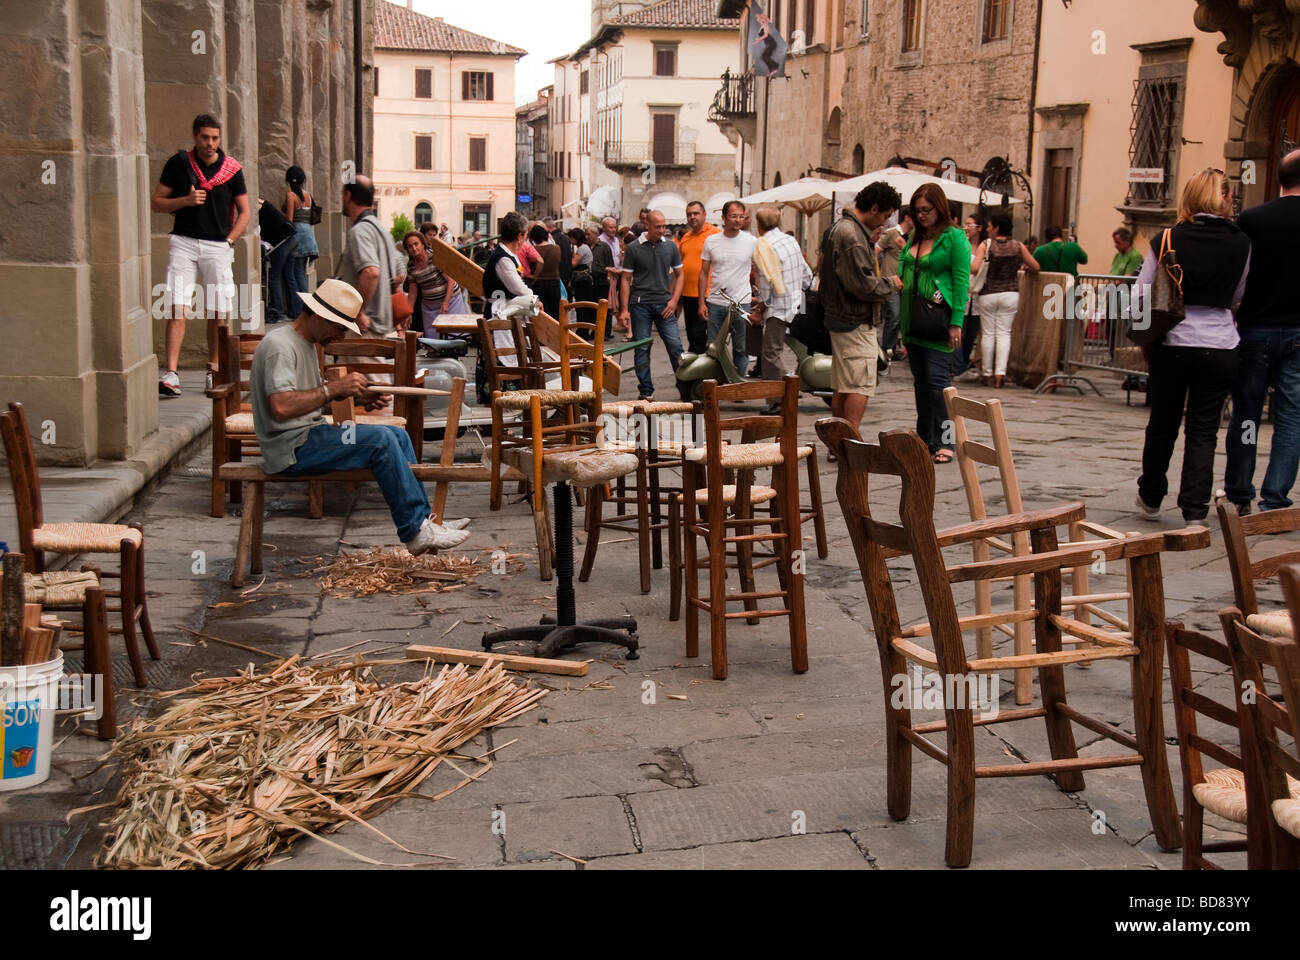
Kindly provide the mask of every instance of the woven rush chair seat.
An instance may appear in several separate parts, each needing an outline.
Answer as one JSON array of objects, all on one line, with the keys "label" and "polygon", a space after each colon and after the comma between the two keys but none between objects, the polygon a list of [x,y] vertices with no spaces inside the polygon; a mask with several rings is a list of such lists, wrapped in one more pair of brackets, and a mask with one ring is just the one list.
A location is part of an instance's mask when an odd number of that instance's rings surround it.
[{"label": "woven rush chair seat", "polygon": [[1293,634],[1291,618],[1287,610],[1264,613],[1251,614],[1246,617],[1247,626],[1251,629],[1264,636],[1286,638],[1291,638]]},{"label": "woven rush chair seat", "polygon": [[72,522],[45,524],[32,532],[32,544],[35,549],[58,553],[101,552],[116,552],[124,539],[138,548],[143,544],[143,535],[140,530],[126,525]]},{"label": "woven rush chair seat", "polygon": [[[783,461],[779,443],[742,443],[724,446],[721,452],[722,469],[751,469],[781,465]],[[684,456],[688,462],[703,463],[707,456],[706,448],[701,446],[686,450]],[[813,448],[809,446],[799,446],[797,450],[798,458],[802,460],[811,455]]]},{"label": "woven rush chair seat", "polygon": [[255,435],[254,415],[250,412],[240,412],[224,417],[225,427],[227,434]]},{"label": "woven rush chair seat", "polygon": [[[656,453],[662,457],[680,458],[685,451],[693,448],[694,444],[686,442],[673,440],[659,440],[655,447]],[[634,452],[640,450],[648,450],[648,445],[637,440],[621,439],[606,440],[604,449]]]},{"label": "woven rush chair seat", "polygon": [[689,402],[680,402],[636,400],[634,401],[623,401],[604,405],[603,412],[616,416],[624,411],[629,415],[640,413],[647,416],[658,415],[691,414],[695,406]]},{"label": "woven rush chair seat", "polygon": [[[750,504],[760,504],[772,501],[778,496],[778,491],[773,487],[757,485],[751,485],[749,488]],[[725,505],[731,505],[735,503],[737,497],[738,487],[734,484],[724,484],[722,488],[722,497]],[[707,504],[709,497],[709,488],[700,488],[695,491],[695,500],[697,504]],[[678,502],[684,503],[684,494],[679,493],[675,496]]]},{"label": "woven rush chair seat", "polygon": [[[47,609],[80,609],[85,602],[87,588],[100,587],[100,579],[94,571],[48,571],[40,574],[23,573],[25,603],[38,604]],[[0,583],[4,579],[0,573]]]},{"label": "woven rush chair seat", "polygon": [[[1205,771],[1205,781],[1192,785],[1193,795],[1204,808],[1230,821],[1243,824],[1247,823],[1247,803],[1245,777],[1241,771],[1228,768],[1222,768]],[[1293,800],[1281,800],[1277,803],[1300,803],[1300,783],[1288,776],[1288,784]]]},{"label": "woven rush chair seat", "polygon": [[532,397],[537,397],[543,406],[559,406],[594,402],[596,392],[581,390],[537,390],[518,390],[505,393],[494,401],[500,409],[526,411],[530,409]]},{"label": "woven rush chair seat", "polygon": [[[588,487],[604,483],[633,472],[637,469],[637,459],[634,454],[591,448],[572,450],[560,450],[544,453],[542,460],[542,480],[545,485],[564,480],[577,487]],[[532,470],[532,451],[527,448],[508,448],[502,451],[502,461],[524,473]]]},{"label": "woven rush chair seat", "polygon": [[1300,839],[1300,799],[1279,799],[1272,802],[1271,809],[1275,820],[1280,827],[1293,837]]}]

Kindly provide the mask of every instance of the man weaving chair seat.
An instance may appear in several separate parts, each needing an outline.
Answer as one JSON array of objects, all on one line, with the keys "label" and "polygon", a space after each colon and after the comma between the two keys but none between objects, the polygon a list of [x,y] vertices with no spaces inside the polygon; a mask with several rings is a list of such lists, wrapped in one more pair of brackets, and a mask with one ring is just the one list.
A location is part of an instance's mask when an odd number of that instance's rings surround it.
[{"label": "man weaving chair seat", "polygon": [[263,456],[265,472],[305,478],[334,471],[370,469],[389,507],[400,539],[413,556],[460,545],[468,536],[466,519],[438,525],[431,520],[431,506],[423,486],[410,469],[415,456],[408,434],[398,427],[366,424],[344,425],[325,423],[323,408],[332,401],[348,397],[363,401],[369,410],[383,405],[387,398],[368,389],[365,375],[354,372],[326,383],[322,380],[315,347],[343,338],[347,330],[362,335],[356,321],[364,301],[357,289],[337,279],[325,280],[313,294],[300,292],[304,310],[292,323],[268,333],[257,348],[252,363],[250,385],[255,430]]}]

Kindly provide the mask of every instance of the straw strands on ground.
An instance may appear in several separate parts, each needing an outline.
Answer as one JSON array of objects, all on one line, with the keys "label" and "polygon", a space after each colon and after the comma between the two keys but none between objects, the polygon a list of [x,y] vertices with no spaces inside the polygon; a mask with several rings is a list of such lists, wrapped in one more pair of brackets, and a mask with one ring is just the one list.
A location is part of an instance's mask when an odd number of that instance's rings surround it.
[{"label": "straw strands on ground", "polygon": [[454,555],[412,555],[404,549],[390,551],[375,548],[359,553],[341,553],[336,557],[317,557],[314,561],[317,565],[299,576],[321,575],[321,591],[335,597],[369,596],[380,592],[397,594],[453,591],[461,589],[481,575],[489,572],[502,574],[519,568],[518,554],[501,554],[488,559]]},{"label": "straw strands on ground", "polygon": [[[362,822],[410,792],[445,760],[467,778],[434,800],[481,776],[491,765],[490,758],[457,758],[453,751],[485,729],[508,721],[533,708],[546,691],[521,686],[499,665],[477,670],[460,664],[406,682],[385,682],[375,676],[374,667],[395,665],[396,661],[337,660],[313,666],[295,655],[258,672],[251,666],[237,676],[204,679],[189,688],[160,695],[186,697],[152,721],[136,725],[108,754],[122,763],[122,782],[105,846],[95,863],[118,868],[240,868],[260,865],[301,835],[345,848],[320,836],[350,821]],[[404,852],[444,860],[435,853],[408,850],[367,823],[363,825]],[[481,766],[466,774],[454,760],[475,759]],[[379,862],[347,850],[365,862]]]}]

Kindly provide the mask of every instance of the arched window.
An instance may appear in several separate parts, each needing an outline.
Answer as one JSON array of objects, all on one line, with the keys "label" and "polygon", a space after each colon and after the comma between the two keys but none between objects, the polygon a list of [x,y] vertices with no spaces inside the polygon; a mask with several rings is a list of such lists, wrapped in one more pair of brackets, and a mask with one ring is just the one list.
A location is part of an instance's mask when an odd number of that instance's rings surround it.
[{"label": "arched window", "polygon": [[825,128],[824,162],[831,167],[837,167],[840,160],[841,114],[840,107],[835,107],[831,112]]},{"label": "arched window", "polygon": [[434,219],[433,207],[428,203],[422,201],[415,206],[414,213],[414,223],[417,228],[423,224]]},{"label": "arched window", "polygon": [[863,146],[858,144],[854,147],[852,159],[852,171],[855,176],[865,173],[865,155]]}]

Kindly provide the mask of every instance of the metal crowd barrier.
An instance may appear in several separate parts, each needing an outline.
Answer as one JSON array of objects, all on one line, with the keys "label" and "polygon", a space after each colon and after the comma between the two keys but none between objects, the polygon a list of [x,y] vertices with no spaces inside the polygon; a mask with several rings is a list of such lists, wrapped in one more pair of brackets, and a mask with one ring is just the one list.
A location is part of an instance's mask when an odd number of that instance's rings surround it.
[{"label": "metal crowd barrier", "polygon": [[[1081,274],[1065,292],[1060,305],[1064,327],[1064,347],[1061,371],[1049,376],[1033,390],[1035,394],[1066,387],[1085,392],[1080,384],[1085,384],[1100,396],[1102,392],[1091,379],[1080,374],[1079,370],[1096,370],[1146,378],[1147,368],[1140,349],[1126,337],[1135,317],[1141,318],[1143,312],[1133,296],[1137,277]],[[1044,305],[1046,311],[1052,306],[1050,298]]]}]

